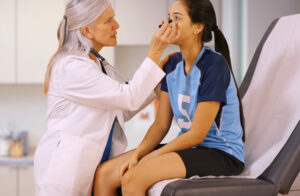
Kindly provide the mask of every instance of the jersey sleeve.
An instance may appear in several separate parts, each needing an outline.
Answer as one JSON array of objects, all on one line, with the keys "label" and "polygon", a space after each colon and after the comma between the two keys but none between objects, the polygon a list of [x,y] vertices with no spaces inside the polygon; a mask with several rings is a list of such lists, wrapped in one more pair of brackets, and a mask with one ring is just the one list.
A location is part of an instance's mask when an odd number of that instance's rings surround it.
[{"label": "jersey sleeve", "polygon": [[161,85],[161,90],[167,92],[168,92],[167,84],[167,80],[166,79],[168,74],[173,71],[176,67],[177,63],[181,61],[181,53],[178,53],[170,57],[169,61],[165,64],[164,69],[163,69],[165,73],[166,74],[162,80]]},{"label": "jersey sleeve", "polygon": [[229,85],[231,77],[231,73],[229,69],[228,65],[225,59],[221,56],[219,57],[221,58],[217,58],[212,61],[213,62],[208,63],[207,68],[203,74],[203,75],[200,80],[200,85],[198,97],[198,102],[209,101],[218,101],[222,103],[222,104],[226,104],[227,103],[226,96],[226,91]]},{"label": "jersey sleeve", "polygon": [[167,92],[168,92],[167,84],[166,80],[166,76],[164,76],[163,80],[162,78],[161,86],[161,90]]}]

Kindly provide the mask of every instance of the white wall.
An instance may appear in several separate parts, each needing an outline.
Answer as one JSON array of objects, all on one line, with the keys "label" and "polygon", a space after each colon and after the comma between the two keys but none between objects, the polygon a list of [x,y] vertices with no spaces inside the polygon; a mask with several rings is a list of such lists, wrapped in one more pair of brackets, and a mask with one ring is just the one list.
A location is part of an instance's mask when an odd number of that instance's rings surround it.
[{"label": "white wall", "polygon": [[20,131],[25,130],[29,131],[29,144],[31,147],[36,145],[46,129],[46,123],[45,119],[46,115],[46,98],[43,94],[43,85],[6,85],[0,84],[0,133],[5,134],[11,129],[15,129],[16,131]]},{"label": "white wall", "polygon": [[[6,132],[11,122],[15,122],[16,130],[26,130],[30,131],[30,146],[36,145],[39,139],[46,129],[46,123],[45,119],[46,113],[46,98],[43,94],[43,89],[42,84],[36,85],[12,85],[0,84],[0,133]],[[293,13],[300,12],[300,0],[253,0],[249,1],[245,0],[247,10],[245,10],[249,15],[247,20],[248,36],[247,43],[250,44],[246,46],[249,51],[247,54],[247,66],[253,55],[254,51],[267,27],[272,20],[277,17]],[[148,45],[141,46],[134,45],[130,46],[117,46],[115,50],[115,64],[122,74],[130,78],[146,56],[148,51]],[[135,117],[132,122],[126,123],[127,133],[129,140],[129,149],[134,147],[139,143],[154,119],[153,112],[153,105],[145,109],[144,113],[150,112],[150,120],[141,120],[139,116]],[[212,3],[214,4],[217,15],[219,28],[224,29],[224,33],[232,31],[228,27],[237,25],[236,19],[224,20],[224,16],[228,15],[230,19],[238,16],[231,11],[241,8],[235,5],[229,6],[240,1],[236,0],[226,0],[227,4],[223,1],[219,0],[213,0]],[[229,34],[229,43],[237,46],[239,39],[234,39],[235,33]],[[170,46],[163,56],[174,51],[178,51],[177,46]],[[177,132],[175,127],[167,140],[176,136]],[[232,51],[232,55],[241,55],[236,51]],[[171,2],[174,0],[168,0]],[[127,28],[123,26],[122,28]]]},{"label": "white wall", "polygon": [[241,82],[257,47],[264,33],[269,25],[275,18],[296,13],[300,13],[300,0],[225,0],[221,1],[222,29],[225,36],[228,42],[229,48],[230,48],[232,64],[234,73],[239,83]]},{"label": "white wall", "polygon": [[238,13],[239,7],[239,2],[236,0],[225,0],[227,1],[222,1],[222,16],[221,21],[222,19],[222,25],[221,29],[227,41],[229,47],[231,59],[232,68],[235,76],[237,78],[239,78],[239,51],[240,53],[239,46],[239,25],[238,27],[239,21],[239,11]]},{"label": "white wall", "polygon": [[255,50],[264,34],[271,22],[276,18],[287,15],[298,13],[300,13],[300,0],[248,0],[250,1],[245,0],[248,11],[248,20],[247,18],[248,26],[248,58],[247,60],[249,64],[254,54]]}]

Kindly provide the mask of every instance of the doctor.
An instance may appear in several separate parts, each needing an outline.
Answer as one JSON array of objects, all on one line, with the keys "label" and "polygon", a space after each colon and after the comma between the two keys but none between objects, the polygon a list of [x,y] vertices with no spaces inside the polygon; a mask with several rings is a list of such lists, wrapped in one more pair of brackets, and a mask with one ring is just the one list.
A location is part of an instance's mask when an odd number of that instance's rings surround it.
[{"label": "doctor", "polygon": [[116,46],[116,36],[119,25],[114,18],[114,13],[109,0],[70,0],[65,9],[65,15],[58,29],[59,48],[50,61],[45,78],[45,90],[48,106],[47,119],[48,127],[37,148],[34,159],[34,164],[36,195],[67,196],[78,196],[91,195],[94,174],[98,164],[118,155],[124,151],[127,144],[124,132],[124,121],[128,120],[140,109],[155,97],[154,89],[165,75],[162,69],[168,58],[158,63],[164,49],[172,42],[178,38],[179,34],[173,26],[165,21],[162,27],[155,32],[152,38],[148,55],[135,74],[132,80],[127,84],[117,82],[114,78],[115,74],[106,61],[96,58],[97,53],[91,53],[91,48],[98,52],[105,46]]}]

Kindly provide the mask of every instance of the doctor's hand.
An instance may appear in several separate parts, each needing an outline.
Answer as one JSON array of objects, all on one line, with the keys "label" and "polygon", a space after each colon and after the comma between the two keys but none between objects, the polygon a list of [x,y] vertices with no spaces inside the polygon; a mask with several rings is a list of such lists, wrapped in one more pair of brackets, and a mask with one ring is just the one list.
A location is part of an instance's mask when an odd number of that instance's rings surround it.
[{"label": "doctor's hand", "polygon": [[134,154],[121,166],[120,173],[120,177],[122,178],[128,170],[132,168],[138,164],[138,156]]},{"label": "doctor's hand", "polygon": [[150,45],[150,48],[148,53],[148,57],[152,59],[154,62],[158,64],[160,58],[163,52],[167,47],[170,44],[175,42],[179,39],[180,33],[176,23],[171,23],[170,25],[167,21],[163,21],[162,27],[157,29],[153,35]]},{"label": "doctor's hand", "polygon": [[168,55],[162,60],[159,62],[159,66],[162,70],[164,68],[165,64],[169,61],[170,57],[172,57],[174,55],[178,53],[179,52],[174,52]]}]

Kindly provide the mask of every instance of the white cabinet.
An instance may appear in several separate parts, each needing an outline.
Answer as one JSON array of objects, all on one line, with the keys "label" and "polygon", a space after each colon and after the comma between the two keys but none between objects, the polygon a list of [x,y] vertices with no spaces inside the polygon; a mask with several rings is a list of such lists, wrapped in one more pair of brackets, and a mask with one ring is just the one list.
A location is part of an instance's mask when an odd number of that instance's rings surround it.
[{"label": "white cabinet", "polygon": [[14,82],[15,78],[15,1],[13,0],[0,0],[0,55],[0,83],[10,83]]},{"label": "white cabinet", "polygon": [[29,166],[0,166],[0,177],[1,181],[0,186],[0,195],[3,196],[31,196],[35,195],[34,180],[33,166],[31,165]]},{"label": "white cabinet", "polygon": [[0,0],[0,52],[0,83],[41,83],[43,82],[46,69],[49,60],[56,50],[58,46],[58,42],[56,37],[58,25],[64,14],[64,1],[58,0]]},{"label": "white cabinet", "polygon": [[0,177],[1,181],[0,186],[0,195],[3,196],[16,196],[17,194],[17,170],[15,167],[11,166],[0,166]]},{"label": "white cabinet", "polygon": [[149,45],[151,39],[154,32],[158,27],[161,21],[166,19],[168,14],[168,1],[166,0],[115,0],[115,10],[116,20],[119,22],[120,26],[117,37],[118,37],[118,45]]},{"label": "white cabinet", "polygon": [[34,171],[33,166],[23,166],[18,168],[18,181],[19,183],[18,188],[18,192],[19,192],[18,196],[31,196],[35,195],[34,178]]},{"label": "white cabinet", "polygon": [[64,1],[60,0],[18,0],[17,3],[17,70],[17,83],[43,83],[45,72],[49,61],[52,55],[54,54],[58,47],[57,34],[57,28],[64,14]]}]

